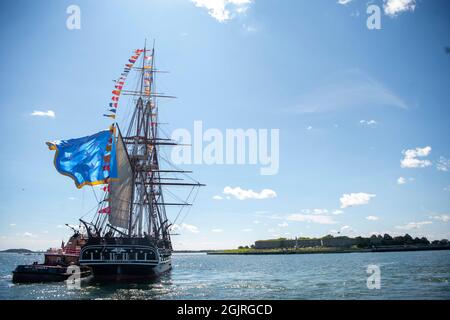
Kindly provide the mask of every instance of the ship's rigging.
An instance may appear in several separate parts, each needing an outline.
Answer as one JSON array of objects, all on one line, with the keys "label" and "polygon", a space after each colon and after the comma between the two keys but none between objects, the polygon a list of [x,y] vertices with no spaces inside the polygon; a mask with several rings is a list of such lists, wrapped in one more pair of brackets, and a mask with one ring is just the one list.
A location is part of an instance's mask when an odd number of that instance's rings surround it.
[{"label": "ship's rigging", "polygon": [[[103,189],[104,195],[99,203],[97,213],[91,222],[80,220],[85,226],[90,237],[104,237],[145,238],[154,240],[166,249],[172,250],[170,234],[171,227],[178,219],[183,217],[183,208],[191,206],[201,184],[189,176],[190,171],[185,171],[171,164],[168,157],[164,157],[162,151],[165,146],[174,146],[178,143],[161,134],[164,130],[160,130],[158,99],[175,97],[156,92],[155,84],[155,74],[162,71],[155,68],[155,52],[154,45],[152,49],[143,48],[138,61],[129,69],[137,74],[137,82],[134,88],[123,89],[125,83],[120,83],[120,94],[129,97],[133,107],[129,120],[122,126],[126,129],[123,133],[118,123],[113,124],[115,151],[117,157],[118,179],[111,179]],[[168,187],[190,187],[190,191],[184,200],[168,189]],[[169,219],[166,207],[175,207],[180,208],[173,219]],[[117,98],[114,102],[116,108],[119,102]],[[115,112],[111,118],[115,119]]]}]

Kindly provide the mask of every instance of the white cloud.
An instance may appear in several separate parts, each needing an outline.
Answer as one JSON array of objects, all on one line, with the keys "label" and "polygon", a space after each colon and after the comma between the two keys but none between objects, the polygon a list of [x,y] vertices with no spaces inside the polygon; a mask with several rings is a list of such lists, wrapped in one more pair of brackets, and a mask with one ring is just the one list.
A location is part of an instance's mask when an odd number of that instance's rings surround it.
[{"label": "white cloud", "polygon": [[430,221],[425,221],[421,222],[411,222],[405,225],[401,226],[396,226],[397,229],[410,230],[415,229],[419,229],[423,226],[425,225],[432,224],[432,222]]},{"label": "white cloud", "polygon": [[288,227],[290,225],[286,222],[285,222],[278,224],[278,226],[284,228],[284,227]]},{"label": "white cloud", "polygon": [[226,188],[225,186],[223,193],[227,195],[232,196],[238,200],[255,199],[261,200],[262,199],[274,198],[277,196],[276,192],[270,189],[264,189],[260,192],[259,193],[254,191],[250,189],[249,190],[245,190],[239,187],[234,188],[227,186]]},{"label": "white cloud", "polygon": [[307,129],[309,131],[310,131],[314,128],[312,126],[308,126]]},{"label": "white cloud", "polygon": [[10,225],[11,227],[15,227],[16,225],[16,223],[11,223]]},{"label": "white cloud", "polygon": [[246,12],[251,4],[252,4],[253,0],[190,0],[198,7],[207,9],[209,15],[215,19],[220,22],[224,22],[231,19],[238,14],[242,14]]},{"label": "white cloud", "polygon": [[431,165],[431,161],[424,159],[426,160],[416,159],[418,158],[422,158],[428,156],[432,150],[430,146],[427,146],[423,148],[409,149],[405,151],[402,151],[403,156],[404,154],[404,159],[401,160],[401,167],[404,168],[422,168],[427,167]]},{"label": "white cloud", "polygon": [[336,223],[331,216],[324,215],[304,214],[291,214],[286,217],[287,220],[291,221],[306,222],[310,222],[320,224],[334,224]]},{"label": "white cloud", "polygon": [[360,192],[361,193],[342,194],[344,195],[340,198],[341,208],[344,209],[350,207],[368,204],[371,198],[372,198],[376,196],[375,194],[371,194]]},{"label": "white cloud", "polygon": [[354,0],[338,0],[338,3],[342,5],[345,5],[353,1]]},{"label": "white cloud", "polygon": [[441,156],[437,162],[436,164],[436,168],[441,171],[445,171],[445,172],[449,171],[450,165],[450,159],[446,159],[445,157]]},{"label": "white cloud", "polygon": [[378,122],[374,120],[360,120],[359,124],[362,126],[372,127],[372,128],[377,126],[378,124]]},{"label": "white cloud", "polygon": [[328,210],[326,209],[313,209],[312,212],[313,214],[317,214],[321,215],[329,213],[328,212]]},{"label": "white cloud", "polygon": [[397,184],[401,185],[406,183],[406,179],[403,177],[399,177],[397,180]]},{"label": "white cloud", "polygon": [[450,220],[450,215],[444,214],[437,216],[431,216],[430,218],[442,221],[443,222],[449,222]]},{"label": "white cloud", "polygon": [[250,228],[246,228],[241,230],[244,232],[250,232],[254,230]]},{"label": "white cloud", "polygon": [[215,200],[223,200],[223,197],[219,195],[214,195],[213,198]]},{"label": "white cloud", "polygon": [[243,27],[246,32],[251,33],[258,31],[258,28],[254,26],[250,25],[243,24]]},{"label": "white cloud", "polygon": [[70,200],[72,200],[72,201],[77,199],[78,198],[72,196],[67,198]]},{"label": "white cloud", "polygon": [[344,213],[344,211],[340,210],[335,210],[331,213],[334,215],[339,215]]},{"label": "white cloud", "polygon": [[[247,11],[249,7],[247,6],[239,6],[241,7],[237,7],[236,10],[237,13],[243,13],[247,12]],[[252,2],[250,1],[246,2],[248,3]],[[235,2],[239,2],[239,1],[235,1]],[[243,1],[241,1],[241,2],[245,2]],[[233,2],[232,0],[231,2]]]},{"label": "white cloud", "polygon": [[46,117],[55,118],[56,115],[54,111],[50,110],[46,111],[34,111],[29,115],[33,116],[37,116]]},{"label": "white cloud", "polygon": [[258,220],[254,220],[253,223],[256,224],[260,224],[260,221]]},{"label": "white cloud", "polygon": [[375,216],[367,216],[366,219],[370,221],[375,221],[379,220],[379,217]]},{"label": "white cloud", "polygon": [[221,229],[212,229],[211,231],[215,233],[220,233],[224,231]]},{"label": "white cloud", "polygon": [[391,16],[395,16],[400,13],[407,11],[414,11],[416,6],[416,1],[414,0],[384,0],[385,3],[383,7],[384,7],[384,11],[386,15]]},{"label": "white cloud", "polygon": [[22,235],[25,237],[33,237],[34,235],[33,234],[29,232],[26,232]]},{"label": "white cloud", "polygon": [[390,90],[381,83],[371,78],[359,70],[348,70],[331,76],[321,83],[317,83],[311,84],[311,91],[306,91],[300,95],[296,106],[287,110],[289,112],[301,114],[306,114],[332,112],[340,110],[357,108],[361,109],[368,108],[378,108],[382,106],[395,107],[403,109],[407,109],[407,105],[405,101]]},{"label": "white cloud", "polygon": [[174,224],[171,228],[172,231],[181,231],[185,230],[195,234],[199,233],[198,227],[197,226],[184,223],[183,223],[179,225],[178,224]]},{"label": "white cloud", "polygon": [[340,228],[341,233],[342,232],[354,232],[353,228],[351,226],[347,225],[346,225]]}]

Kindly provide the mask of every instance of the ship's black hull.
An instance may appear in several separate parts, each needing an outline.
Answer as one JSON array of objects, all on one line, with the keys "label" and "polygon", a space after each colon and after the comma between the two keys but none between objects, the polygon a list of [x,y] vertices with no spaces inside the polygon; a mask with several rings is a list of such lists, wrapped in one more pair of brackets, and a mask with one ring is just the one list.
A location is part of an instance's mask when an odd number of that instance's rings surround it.
[{"label": "ship's black hull", "polygon": [[103,282],[118,281],[138,281],[153,280],[159,277],[165,273],[171,270],[171,263],[163,263],[154,266],[138,265],[124,265],[126,264],[118,265],[97,265],[91,267],[93,275],[94,280]]},{"label": "ship's black hull", "polygon": [[151,241],[144,239],[130,239],[116,238],[111,239],[107,242],[92,241],[83,247],[80,254],[80,265],[87,266],[91,268],[94,280],[99,281],[138,281],[155,279],[171,269],[172,268],[170,251],[158,247]]}]

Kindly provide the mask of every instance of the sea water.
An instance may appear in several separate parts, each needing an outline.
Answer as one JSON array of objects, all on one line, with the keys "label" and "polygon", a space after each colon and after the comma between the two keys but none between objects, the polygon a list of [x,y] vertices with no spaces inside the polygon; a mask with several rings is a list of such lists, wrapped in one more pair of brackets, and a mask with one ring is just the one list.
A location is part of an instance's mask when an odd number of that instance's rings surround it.
[{"label": "sea water", "polygon": [[[264,299],[450,299],[450,251],[421,251],[416,252],[362,253],[338,254],[261,255],[229,255],[173,254],[173,270],[155,281],[136,284],[98,284],[91,280],[82,284],[80,289],[68,289],[64,283],[36,284],[13,284],[11,272],[17,264],[31,263],[35,261],[43,261],[43,254],[28,254],[0,253],[0,299],[36,299],[40,300],[59,299],[253,299],[257,300]],[[370,285],[374,265],[379,272],[379,289]]]}]

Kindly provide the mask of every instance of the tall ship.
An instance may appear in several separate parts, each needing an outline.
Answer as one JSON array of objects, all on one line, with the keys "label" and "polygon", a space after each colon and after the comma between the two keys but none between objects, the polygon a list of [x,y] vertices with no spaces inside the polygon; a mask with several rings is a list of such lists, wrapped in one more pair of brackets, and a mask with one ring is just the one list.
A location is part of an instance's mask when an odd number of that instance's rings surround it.
[{"label": "tall ship", "polygon": [[[98,207],[91,220],[79,219],[87,241],[80,250],[79,261],[80,266],[90,267],[94,278],[98,280],[114,280],[147,279],[157,277],[172,268],[172,250],[171,232],[177,220],[182,216],[183,208],[191,206],[198,192],[198,188],[203,185],[189,176],[190,171],[183,170],[172,164],[168,158],[160,153],[165,146],[176,146],[177,142],[162,134],[158,114],[160,98],[175,98],[155,91],[155,74],[163,72],[155,67],[155,52],[154,44],[152,49],[143,48],[134,51],[114,85],[108,111],[104,116],[112,120],[110,127],[93,135],[81,138],[47,143],[52,150],[56,150],[55,165],[59,172],[72,178],[78,188],[89,186],[99,188],[103,195],[97,199]],[[171,187],[187,187],[183,198],[170,191]],[[123,122],[119,125],[115,120],[120,111],[124,111]],[[168,208],[176,208],[175,217],[168,217]],[[129,78],[135,79],[134,83],[127,83]]]}]

